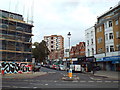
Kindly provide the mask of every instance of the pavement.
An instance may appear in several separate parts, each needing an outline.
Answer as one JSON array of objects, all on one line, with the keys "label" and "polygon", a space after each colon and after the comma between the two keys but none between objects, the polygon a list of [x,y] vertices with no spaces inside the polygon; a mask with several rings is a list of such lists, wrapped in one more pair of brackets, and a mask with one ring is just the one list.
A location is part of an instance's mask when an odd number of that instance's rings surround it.
[{"label": "pavement", "polygon": [[93,74],[93,72],[87,72],[85,73],[89,74],[96,76],[101,76],[106,77],[112,79],[120,80],[120,72],[116,71],[105,71],[99,70],[101,71],[97,71]]},{"label": "pavement", "polygon": [[11,78],[12,80],[12,78],[16,79],[20,79],[33,78],[38,76],[45,75],[48,73],[46,72],[30,72],[32,73],[28,73],[16,74],[9,74],[1,75],[3,79],[5,78],[9,79],[7,78]]}]

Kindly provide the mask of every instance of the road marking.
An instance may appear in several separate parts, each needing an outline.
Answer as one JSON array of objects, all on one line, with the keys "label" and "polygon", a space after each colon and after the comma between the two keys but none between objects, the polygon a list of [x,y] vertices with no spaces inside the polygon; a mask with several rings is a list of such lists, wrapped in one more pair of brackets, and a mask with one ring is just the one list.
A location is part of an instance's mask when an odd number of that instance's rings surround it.
[{"label": "road marking", "polygon": [[112,81],[105,81],[106,83],[110,83]]},{"label": "road marking", "polygon": [[95,82],[93,81],[87,81],[90,82]]},{"label": "road marking", "polygon": [[49,84],[44,84],[47,85]]},{"label": "road marking", "polygon": [[71,81],[74,82],[79,82],[77,81]]},{"label": "road marking", "polygon": [[59,81],[55,81],[53,82],[57,82]]},{"label": "road marking", "polygon": [[85,81],[79,81],[82,82],[87,82]]},{"label": "road marking", "polygon": [[33,87],[34,89],[38,87]]},{"label": "road marking", "polygon": [[114,83],[118,83],[120,81],[113,81]]},{"label": "road marking", "polygon": [[104,82],[102,81],[95,81],[98,82]]},{"label": "road marking", "polygon": [[22,88],[30,88],[28,87],[19,87]]},{"label": "road marking", "polygon": [[61,81],[64,82],[69,82],[67,81]]}]

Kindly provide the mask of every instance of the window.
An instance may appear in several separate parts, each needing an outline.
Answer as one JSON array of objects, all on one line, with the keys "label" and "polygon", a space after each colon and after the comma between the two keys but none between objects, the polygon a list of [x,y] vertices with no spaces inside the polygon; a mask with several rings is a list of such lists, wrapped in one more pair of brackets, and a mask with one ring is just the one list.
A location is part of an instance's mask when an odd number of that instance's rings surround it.
[{"label": "window", "polygon": [[93,36],[93,31],[91,31],[91,36]]},{"label": "window", "polygon": [[113,39],[113,33],[109,33],[109,39]]},{"label": "window", "polygon": [[98,43],[101,43],[102,41],[102,37],[99,37],[98,39]]},{"label": "window", "polygon": [[115,25],[118,25],[118,20],[115,20]]},{"label": "window", "polygon": [[114,52],[114,46],[112,46],[114,45],[110,46],[110,52]]},{"label": "window", "polygon": [[120,44],[118,45],[116,45],[116,47],[118,50],[119,52],[120,50]]},{"label": "window", "polygon": [[53,44],[53,41],[50,42]]},{"label": "window", "polygon": [[50,47],[53,48],[53,45]]},{"label": "window", "polygon": [[89,37],[89,33],[87,33],[87,37]]},{"label": "window", "polygon": [[92,55],[94,55],[94,49],[92,47]]},{"label": "window", "polygon": [[106,50],[106,52],[109,52],[109,47],[107,45]]},{"label": "window", "polygon": [[93,39],[91,39],[91,43],[93,46]]},{"label": "window", "polygon": [[102,27],[100,25],[99,30],[99,32],[102,32]]},{"label": "window", "polygon": [[97,28],[97,32],[99,32],[99,28]]},{"label": "window", "polygon": [[107,28],[107,22],[104,23],[105,29]]},{"label": "window", "polygon": [[53,39],[53,37],[50,38]]},{"label": "window", "polygon": [[116,38],[119,38],[119,32],[116,32]]},{"label": "window", "polygon": [[90,50],[88,48],[88,56],[90,56]]},{"label": "window", "polygon": [[112,27],[112,21],[109,21],[109,27]]},{"label": "window", "polygon": [[89,40],[87,40],[87,45],[89,45]]},{"label": "window", "polygon": [[106,40],[108,40],[108,34],[106,34]]},{"label": "window", "polygon": [[102,48],[99,48],[98,51],[98,53],[102,53]]}]

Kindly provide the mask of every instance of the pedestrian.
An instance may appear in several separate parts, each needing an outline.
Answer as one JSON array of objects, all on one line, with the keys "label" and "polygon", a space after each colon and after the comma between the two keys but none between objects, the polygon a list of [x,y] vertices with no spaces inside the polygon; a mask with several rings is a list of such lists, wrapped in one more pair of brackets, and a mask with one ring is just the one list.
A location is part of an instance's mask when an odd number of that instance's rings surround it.
[{"label": "pedestrian", "polygon": [[96,69],[94,65],[93,68],[93,74],[95,74]]}]

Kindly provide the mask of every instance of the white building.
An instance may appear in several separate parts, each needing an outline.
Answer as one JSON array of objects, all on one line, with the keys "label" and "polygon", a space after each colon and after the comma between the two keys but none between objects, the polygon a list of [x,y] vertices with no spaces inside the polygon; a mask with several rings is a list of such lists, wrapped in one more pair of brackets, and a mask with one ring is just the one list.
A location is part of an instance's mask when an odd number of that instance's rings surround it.
[{"label": "white building", "polygon": [[96,55],[96,51],[95,38],[95,27],[93,26],[91,27],[86,30],[85,31],[85,35],[86,49],[86,57],[94,56],[95,53]]}]

